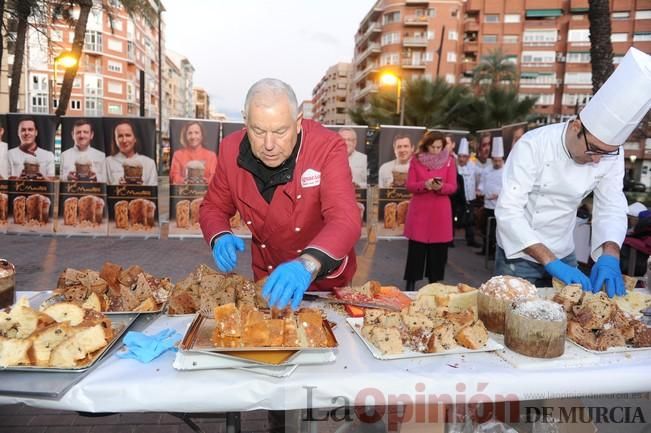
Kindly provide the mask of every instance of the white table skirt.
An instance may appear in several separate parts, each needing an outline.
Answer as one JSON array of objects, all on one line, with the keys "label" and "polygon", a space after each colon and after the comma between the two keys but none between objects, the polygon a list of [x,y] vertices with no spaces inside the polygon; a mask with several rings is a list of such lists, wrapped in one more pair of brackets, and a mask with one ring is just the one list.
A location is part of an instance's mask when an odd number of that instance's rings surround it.
[{"label": "white table skirt", "polygon": [[[511,400],[526,400],[643,392],[651,390],[651,350],[624,354],[603,354],[594,366],[575,368],[542,368],[538,370],[516,369],[494,353],[435,356],[426,358],[386,361],[377,361],[339,315],[331,311],[329,319],[338,323],[334,331],[339,342],[336,362],[331,364],[299,366],[293,374],[285,378],[275,378],[238,370],[177,371],[172,366],[175,354],[169,351],[149,364],[113,356],[105,360],[58,401],[0,396],[0,404],[26,403],[31,406],[56,409],[93,412],[213,412],[338,407],[345,404],[368,405],[383,405],[399,401],[408,402],[423,398],[428,402],[472,403]],[[149,335],[169,326],[183,333],[191,317],[168,317],[162,314],[145,329]],[[312,397],[308,400],[308,389]]]}]

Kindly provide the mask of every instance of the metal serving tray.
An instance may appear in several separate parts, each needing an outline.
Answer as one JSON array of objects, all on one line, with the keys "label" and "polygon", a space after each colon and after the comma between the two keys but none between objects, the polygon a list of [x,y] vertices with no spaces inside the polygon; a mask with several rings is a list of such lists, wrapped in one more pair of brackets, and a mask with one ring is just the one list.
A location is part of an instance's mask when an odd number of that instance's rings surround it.
[{"label": "metal serving tray", "polygon": [[317,351],[330,350],[335,348],[339,345],[333,332],[331,323],[324,319],[322,323],[328,342],[326,347],[240,347],[236,348],[224,347],[215,347],[211,340],[212,334],[216,326],[214,318],[206,317],[197,313],[187,330],[179,346],[181,350],[190,351],[219,352],[236,352],[243,354],[250,352],[283,352],[306,351]]},{"label": "metal serving tray", "polygon": [[0,372],[5,371],[45,372],[64,373],[72,373],[83,372],[94,366],[111,348],[121,338],[124,333],[138,317],[140,313],[129,313],[111,317],[112,325],[114,336],[105,347],[94,353],[91,359],[84,364],[70,368],[34,366],[18,366],[0,367]]},{"label": "metal serving tray", "polygon": [[[58,301],[52,303],[58,295],[54,295],[52,291],[48,290],[33,296],[30,300],[30,305],[35,309],[40,311],[42,305],[46,303],[50,303],[54,304],[60,302]],[[167,306],[167,302],[163,302],[158,309],[150,311],[103,311],[102,314],[109,316],[113,316],[135,314],[157,314],[162,312]],[[67,302],[65,301],[60,301],[61,302]]]}]

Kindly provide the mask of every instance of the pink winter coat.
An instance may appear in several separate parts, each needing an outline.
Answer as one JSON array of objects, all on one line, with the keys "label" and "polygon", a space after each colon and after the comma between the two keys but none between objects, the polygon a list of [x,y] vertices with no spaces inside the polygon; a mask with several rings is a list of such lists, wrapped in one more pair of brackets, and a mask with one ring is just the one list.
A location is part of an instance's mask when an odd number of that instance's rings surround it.
[{"label": "pink winter coat", "polygon": [[[408,239],[423,243],[445,243],[453,240],[453,231],[452,210],[450,196],[457,190],[457,178],[456,165],[453,157],[449,157],[446,165],[439,169],[429,169],[414,156],[411,160],[406,186],[408,191],[412,193],[405,224],[404,234]],[[443,178],[441,191],[430,191],[425,188],[425,182],[435,177]]]}]

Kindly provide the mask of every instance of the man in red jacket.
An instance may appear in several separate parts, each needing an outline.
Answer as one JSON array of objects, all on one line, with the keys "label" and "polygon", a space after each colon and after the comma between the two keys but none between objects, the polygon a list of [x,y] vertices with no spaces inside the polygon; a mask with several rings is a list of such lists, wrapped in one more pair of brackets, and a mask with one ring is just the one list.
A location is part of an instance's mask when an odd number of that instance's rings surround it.
[{"label": "man in red jacket", "polygon": [[306,289],[325,290],[349,284],[356,269],[354,247],[361,234],[361,220],[355,198],[346,145],[340,137],[314,121],[302,119],[293,90],[284,82],[274,79],[263,79],[254,84],[247,93],[244,110],[245,129],[229,135],[221,142],[216,171],[200,209],[200,224],[205,239],[211,246],[216,264],[222,272],[231,272],[237,264],[237,254],[244,250],[244,242],[230,232],[229,219],[237,210],[252,234],[252,267],[256,280],[268,276],[262,290],[270,304],[282,308],[289,304],[296,310]]}]

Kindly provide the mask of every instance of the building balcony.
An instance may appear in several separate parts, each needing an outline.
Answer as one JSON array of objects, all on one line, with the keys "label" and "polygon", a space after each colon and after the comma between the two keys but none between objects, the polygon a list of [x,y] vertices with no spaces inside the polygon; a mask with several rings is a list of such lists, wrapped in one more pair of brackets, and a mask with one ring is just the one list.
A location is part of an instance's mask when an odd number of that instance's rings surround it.
[{"label": "building balcony", "polygon": [[523,46],[528,47],[555,47],[557,42],[555,41],[529,41],[523,40]]},{"label": "building balcony", "polygon": [[430,1],[416,0],[405,0],[405,4],[408,6],[429,6]]},{"label": "building balcony", "polygon": [[477,52],[478,50],[478,42],[476,41],[464,41],[463,47],[463,51],[466,52]]},{"label": "building balcony", "polygon": [[100,54],[102,53],[102,48],[101,43],[90,43],[86,42],[84,45],[84,53],[89,54],[97,53]]},{"label": "building balcony", "polygon": [[520,67],[529,70],[547,70],[555,66],[556,62],[530,62],[528,63],[522,63],[521,62]]},{"label": "building balcony", "polygon": [[425,63],[421,60],[407,59],[402,59],[401,64],[402,68],[407,69],[425,69],[426,67]]},{"label": "building balcony", "polygon": [[101,87],[91,87],[87,86],[84,93],[87,98],[90,97],[99,97],[103,96],[103,88]]},{"label": "building balcony", "polygon": [[473,19],[469,19],[464,22],[464,32],[478,32],[479,30],[480,25],[479,25],[478,21],[477,21]]},{"label": "building balcony", "polygon": [[379,43],[370,43],[366,49],[358,56],[357,55],[356,63],[358,64],[360,63],[372,54],[379,54],[381,51],[381,47]]},{"label": "building balcony", "polygon": [[135,46],[132,44],[134,43],[129,42],[127,48],[127,58],[129,62],[134,63],[135,63],[136,59],[136,53]]},{"label": "building balcony", "polygon": [[96,74],[102,73],[102,68],[101,64],[98,64],[92,63],[90,64],[86,64],[83,66],[83,70],[88,73],[98,73]]},{"label": "building balcony", "polygon": [[427,16],[408,15],[404,17],[403,24],[406,26],[422,26],[427,27],[428,25],[429,17]]},{"label": "building balcony", "polygon": [[375,22],[369,24],[368,28],[366,30],[363,34],[359,34],[355,36],[355,43],[358,44],[365,40],[372,34],[381,32],[382,27],[379,23]]},{"label": "building balcony", "polygon": [[473,73],[474,70],[477,66],[477,62],[473,60],[469,60],[469,61],[464,60],[462,63],[462,71],[464,74],[469,73]]},{"label": "building balcony", "polygon": [[406,47],[427,47],[428,42],[427,38],[423,37],[404,37],[403,40],[403,46]]},{"label": "building balcony", "polygon": [[372,93],[377,93],[378,91],[378,86],[375,84],[368,84],[367,86],[356,92],[354,97],[356,101],[357,100],[361,99]]},{"label": "building balcony", "polygon": [[373,63],[373,62],[368,65],[361,71],[357,73],[354,77],[354,82],[358,82],[362,80],[371,73],[377,70],[379,68],[378,67],[377,63]]},{"label": "building balcony", "polygon": [[559,28],[560,23],[558,19],[546,19],[544,20],[525,20],[525,24],[524,31],[531,30],[548,29]]},{"label": "building balcony", "polygon": [[563,9],[563,0],[525,0],[525,8],[527,11],[532,10],[542,10]]}]

